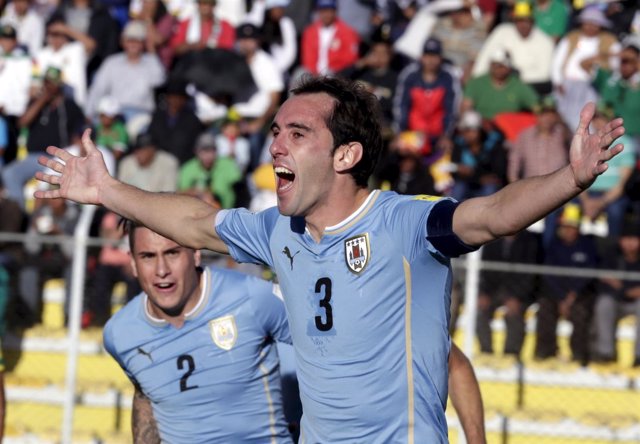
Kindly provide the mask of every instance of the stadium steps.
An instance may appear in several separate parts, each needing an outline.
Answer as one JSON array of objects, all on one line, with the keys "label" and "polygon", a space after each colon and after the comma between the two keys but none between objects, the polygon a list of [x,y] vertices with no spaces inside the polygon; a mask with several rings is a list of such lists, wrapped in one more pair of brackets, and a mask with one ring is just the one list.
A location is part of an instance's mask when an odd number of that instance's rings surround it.
[{"label": "stadium steps", "polygon": [[[511,356],[502,355],[505,336],[505,328],[502,311],[498,310],[492,323],[494,355],[481,354],[476,340],[473,363],[480,384],[484,402],[489,443],[503,443],[502,430],[509,430],[509,444],[549,443],[568,444],[640,443],[640,369],[631,367],[633,360],[634,330],[636,319],[632,316],[623,318],[618,325],[617,336],[618,362],[609,364],[590,363],[586,368],[570,360],[569,338],[572,328],[569,322],[561,320],[558,326],[559,357],[540,361],[534,359],[536,310],[535,304],[526,314],[527,329],[520,364]],[[464,344],[463,326],[466,320],[460,316],[454,338],[457,344]],[[520,389],[519,380],[525,381]]]},{"label": "stadium steps", "polygon": [[[68,345],[67,331],[64,327],[64,283],[60,280],[51,280],[45,286],[42,324],[19,332],[8,332],[3,341],[4,356],[6,364],[5,387],[7,402],[5,437],[3,443],[15,444],[60,443],[64,411],[63,407]],[[76,408],[74,412],[73,443],[110,444],[131,443],[131,402],[133,394],[133,387],[118,365],[102,348],[102,331],[99,327],[81,330],[76,383]],[[119,299],[124,293],[123,288],[117,285],[114,296]]]}]

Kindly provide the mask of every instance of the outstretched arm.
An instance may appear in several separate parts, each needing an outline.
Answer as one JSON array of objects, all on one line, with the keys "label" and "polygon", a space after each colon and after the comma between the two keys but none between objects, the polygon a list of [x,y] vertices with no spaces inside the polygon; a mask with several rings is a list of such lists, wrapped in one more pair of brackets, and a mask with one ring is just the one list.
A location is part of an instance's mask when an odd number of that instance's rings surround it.
[{"label": "outstretched arm", "polygon": [[58,175],[37,172],[35,178],[59,187],[55,189],[36,191],[35,198],[66,198],[80,203],[102,205],[124,217],[135,221],[184,246],[196,249],[207,249],[223,253],[228,253],[226,246],[220,239],[215,231],[215,217],[218,210],[196,198],[172,193],[159,193],[147,192],[119,181],[109,175],[101,154],[90,139],[90,130],[86,130],[82,137],[82,145],[86,154],[82,156],[75,156],[66,151],[56,147],[48,147],[47,151],[53,158],[41,156],[39,162],[58,173]]},{"label": "outstretched arm", "polygon": [[153,415],[153,412],[150,401],[136,386],[132,406],[132,431],[134,444],[160,444],[161,440],[159,434],[156,421]]},{"label": "outstretched arm", "polygon": [[461,240],[470,245],[478,246],[500,237],[518,232],[537,221],[576,196],[591,185],[607,168],[606,162],[622,151],[623,147],[620,143],[610,148],[612,142],[624,134],[623,121],[619,118],[612,120],[595,134],[589,134],[589,127],[595,111],[595,103],[589,103],[581,110],[580,123],[572,140],[570,150],[570,164],[551,174],[529,178],[514,182],[492,195],[468,200],[461,203],[454,213],[453,230]]},{"label": "outstretched arm", "polygon": [[484,423],[484,409],[480,389],[471,363],[461,350],[452,342],[449,358],[449,394],[453,405],[463,429],[467,443],[470,444],[486,444],[485,428]]}]

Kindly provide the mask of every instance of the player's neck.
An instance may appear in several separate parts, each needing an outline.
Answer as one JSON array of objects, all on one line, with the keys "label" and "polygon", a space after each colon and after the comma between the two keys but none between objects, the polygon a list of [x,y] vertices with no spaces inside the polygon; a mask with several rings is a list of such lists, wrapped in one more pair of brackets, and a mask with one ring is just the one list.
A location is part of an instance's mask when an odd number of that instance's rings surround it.
[{"label": "player's neck", "polygon": [[360,208],[370,194],[370,190],[366,188],[358,188],[353,192],[344,192],[336,196],[332,199],[327,199],[323,206],[318,208],[310,214],[305,217],[306,227],[313,238],[316,242],[320,242],[326,228],[337,225],[349,217]]}]

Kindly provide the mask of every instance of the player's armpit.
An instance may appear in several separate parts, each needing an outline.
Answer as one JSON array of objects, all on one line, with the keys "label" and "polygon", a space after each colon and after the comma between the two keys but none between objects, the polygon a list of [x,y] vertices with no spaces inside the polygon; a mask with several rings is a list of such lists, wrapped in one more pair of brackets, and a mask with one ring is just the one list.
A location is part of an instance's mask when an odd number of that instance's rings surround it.
[{"label": "player's armpit", "polygon": [[133,397],[132,418],[132,431],[134,444],[160,444],[161,442],[158,431],[157,424],[153,416],[153,412],[150,401],[140,390],[137,386]]}]

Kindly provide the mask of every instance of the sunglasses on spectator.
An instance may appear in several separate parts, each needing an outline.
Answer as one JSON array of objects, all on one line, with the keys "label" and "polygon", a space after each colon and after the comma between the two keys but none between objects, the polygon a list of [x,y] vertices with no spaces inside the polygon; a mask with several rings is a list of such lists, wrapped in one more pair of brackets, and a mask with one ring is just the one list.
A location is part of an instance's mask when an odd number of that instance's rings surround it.
[{"label": "sunglasses on spectator", "polygon": [[621,58],[620,61],[620,63],[625,64],[634,64],[638,63],[638,60],[633,58]]},{"label": "sunglasses on spectator", "polygon": [[48,32],[47,35],[51,37],[61,37],[65,36],[65,34],[60,32]]}]

